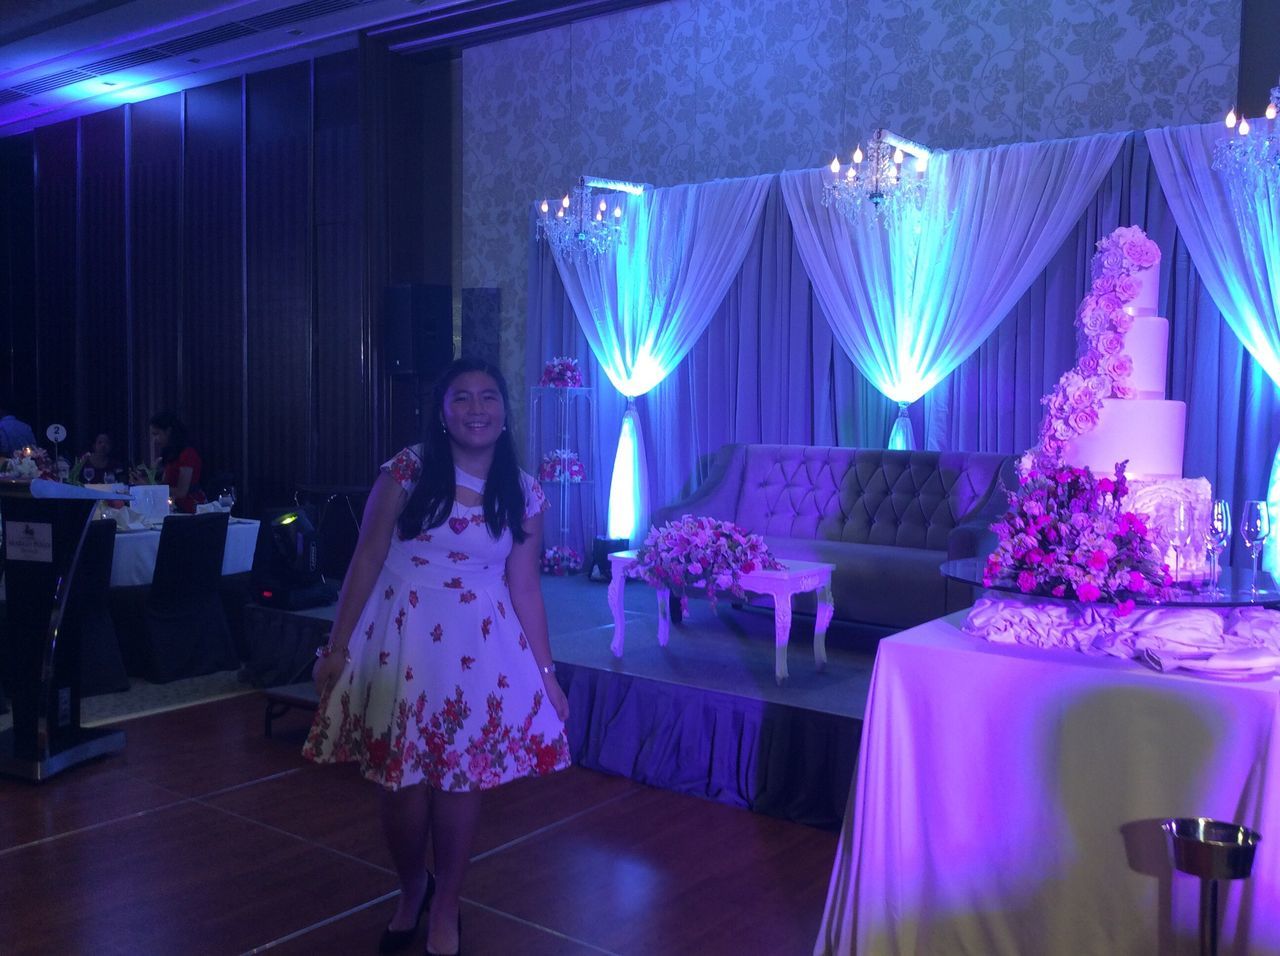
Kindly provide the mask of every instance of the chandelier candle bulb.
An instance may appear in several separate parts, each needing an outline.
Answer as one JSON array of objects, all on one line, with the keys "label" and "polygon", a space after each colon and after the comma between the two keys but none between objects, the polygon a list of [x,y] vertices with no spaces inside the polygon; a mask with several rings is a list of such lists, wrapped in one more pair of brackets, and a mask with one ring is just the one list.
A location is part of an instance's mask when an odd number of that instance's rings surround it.
[{"label": "chandelier candle bulb", "polygon": [[1225,124],[1228,129],[1233,129],[1237,125],[1238,117],[1233,107],[1226,116],[1225,120]]},{"label": "chandelier candle bulb", "polygon": [[856,165],[863,163],[864,155],[859,144],[856,148],[853,154],[853,163]]},{"label": "chandelier candle bulb", "polygon": [[840,164],[837,156],[832,161],[830,165],[830,170],[834,175],[838,175],[840,170]]},{"label": "chandelier candle bulb", "polygon": [[1239,134],[1242,136],[1247,136],[1250,131],[1250,126],[1247,118],[1241,118],[1239,125]]},{"label": "chandelier candle bulb", "polygon": [[549,212],[549,205],[548,200],[544,199],[541,204],[540,209],[541,213],[546,214]]}]

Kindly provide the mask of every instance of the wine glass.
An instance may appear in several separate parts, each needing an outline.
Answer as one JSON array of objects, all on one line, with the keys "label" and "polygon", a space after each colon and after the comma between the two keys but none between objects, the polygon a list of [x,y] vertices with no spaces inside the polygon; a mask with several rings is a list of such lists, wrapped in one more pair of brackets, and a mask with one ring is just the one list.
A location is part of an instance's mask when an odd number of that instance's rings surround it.
[{"label": "wine glass", "polygon": [[1268,507],[1266,502],[1261,500],[1249,500],[1244,503],[1244,508],[1241,521],[1241,535],[1253,561],[1253,570],[1251,594],[1256,597],[1259,592],[1258,585],[1258,564],[1264,543],[1270,532]]},{"label": "wine glass", "polygon": [[231,511],[236,501],[236,489],[232,486],[226,486],[218,492],[217,501],[220,507],[227,511]]},{"label": "wine glass", "polygon": [[1212,504],[1206,535],[1206,546],[1210,556],[1210,566],[1211,580],[1209,593],[1219,595],[1223,593],[1218,586],[1220,570],[1219,563],[1219,556],[1229,542],[1232,530],[1229,503],[1223,499],[1215,499]]},{"label": "wine glass", "polygon": [[1191,542],[1192,534],[1192,517],[1191,510],[1185,501],[1178,501],[1173,508],[1170,546],[1175,555],[1174,586],[1181,585],[1181,566],[1183,554]]}]

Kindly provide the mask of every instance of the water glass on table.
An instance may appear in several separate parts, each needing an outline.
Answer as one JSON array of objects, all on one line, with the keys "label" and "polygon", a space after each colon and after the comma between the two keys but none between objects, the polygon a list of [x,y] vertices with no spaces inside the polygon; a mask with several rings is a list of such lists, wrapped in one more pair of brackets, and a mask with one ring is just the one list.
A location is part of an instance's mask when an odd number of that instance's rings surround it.
[{"label": "water glass on table", "polygon": [[1219,595],[1223,593],[1218,585],[1220,572],[1219,557],[1229,543],[1232,530],[1231,516],[1229,503],[1223,499],[1215,499],[1212,504],[1205,536],[1205,544],[1209,555],[1211,579],[1208,594]]},{"label": "water glass on table", "polygon": [[216,500],[220,507],[229,512],[232,510],[236,500],[236,489],[232,486],[226,486],[217,493]]},{"label": "water glass on table", "polygon": [[1258,583],[1258,567],[1264,543],[1270,532],[1268,506],[1266,501],[1258,500],[1248,500],[1244,504],[1241,522],[1241,535],[1252,559],[1253,571],[1251,586],[1251,594],[1256,597],[1259,592]]},{"label": "water glass on table", "polygon": [[1174,553],[1175,558],[1174,581],[1176,586],[1181,584],[1181,569],[1184,554],[1190,545],[1192,540],[1193,525],[1191,509],[1185,501],[1178,501],[1174,507],[1171,533],[1170,546]]}]

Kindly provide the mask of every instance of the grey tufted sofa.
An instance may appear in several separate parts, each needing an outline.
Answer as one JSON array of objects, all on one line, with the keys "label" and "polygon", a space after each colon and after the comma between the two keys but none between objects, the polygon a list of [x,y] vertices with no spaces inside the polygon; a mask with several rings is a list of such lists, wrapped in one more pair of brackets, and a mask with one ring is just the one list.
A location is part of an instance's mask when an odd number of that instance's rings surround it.
[{"label": "grey tufted sofa", "polygon": [[749,531],[761,534],[777,557],[834,563],[833,588],[837,618],[889,631],[909,627],[970,605],[973,590],[941,578],[938,568],[944,560],[983,553],[995,544],[987,526],[1006,509],[1005,487],[1016,487],[1012,458],[999,454],[736,444],[722,447],[707,479],[689,498],[653,512],[656,526],[688,513],[729,520]]}]

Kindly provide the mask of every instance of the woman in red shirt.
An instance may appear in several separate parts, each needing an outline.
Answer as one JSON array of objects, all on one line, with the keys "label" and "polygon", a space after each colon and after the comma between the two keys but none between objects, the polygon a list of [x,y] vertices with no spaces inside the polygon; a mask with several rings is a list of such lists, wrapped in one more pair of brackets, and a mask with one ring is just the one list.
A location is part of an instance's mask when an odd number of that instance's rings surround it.
[{"label": "woman in red shirt", "polygon": [[149,421],[155,468],[163,471],[158,481],[169,486],[171,499],[176,510],[190,514],[194,513],[197,504],[205,502],[206,498],[199,486],[203,461],[189,442],[187,428],[175,414],[169,411],[163,411],[153,416]]}]

